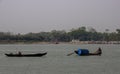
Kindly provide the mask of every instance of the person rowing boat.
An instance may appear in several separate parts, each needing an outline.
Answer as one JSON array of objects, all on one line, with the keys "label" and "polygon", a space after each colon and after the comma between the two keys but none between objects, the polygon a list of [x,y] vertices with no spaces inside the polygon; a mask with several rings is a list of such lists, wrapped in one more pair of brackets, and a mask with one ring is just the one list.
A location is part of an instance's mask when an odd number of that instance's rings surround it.
[{"label": "person rowing boat", "polygon": [[102,51],[100,47],[99,47],[97,51],[92,53],[90,53],[88,49],[80,49],[80,48],[77,50],[76,50],[73,52],[67,55],[68,56],[69,56],[75,53],[80,56],[84,56],[97,55],[101,55],[102,53]]}]

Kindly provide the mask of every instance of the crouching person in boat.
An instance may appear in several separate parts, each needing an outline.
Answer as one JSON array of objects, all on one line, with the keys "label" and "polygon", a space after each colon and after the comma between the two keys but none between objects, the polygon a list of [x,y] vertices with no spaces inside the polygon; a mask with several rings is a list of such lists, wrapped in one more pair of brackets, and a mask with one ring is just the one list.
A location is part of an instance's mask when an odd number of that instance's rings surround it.
[{"label": "crouching person in boat", "polygon": [[67,56],[71,55],[75,53],[80,56],[84,56],[95,55],[101,55],[102,53],[102,51],[100,47],[99,47],[97,51],[93,53],[90,53],[88,49],[82,49],[78,48],[80,49],[74,51],[74,52],[67,55]]},{"label": "crouching person in boat", "polygon": [[22,54],[19,50],[18,55],[22,55]]}]

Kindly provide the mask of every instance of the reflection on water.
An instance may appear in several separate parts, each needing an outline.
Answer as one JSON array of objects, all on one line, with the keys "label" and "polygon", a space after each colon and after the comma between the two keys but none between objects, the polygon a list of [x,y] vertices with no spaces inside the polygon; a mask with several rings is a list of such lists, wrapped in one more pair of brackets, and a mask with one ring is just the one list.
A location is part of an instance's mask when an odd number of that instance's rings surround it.
[{"label": "reflection on water", "polygon": [[[86,45],[80,45],[62,44],[55,45],[53,44],[42,45],[36,44],[38,45],[33,44],[35,45],[0,45],[0,74],[89,74],[119,74],[120,72],[120,64],[119,66],[120,60],[120,45],[94,45],[90,44]],[[90,50],[90,52],[94,52],[98,47],[101,47],[103,49],[103,53],[102,56],[78,56],[75,54],[74,54],[70,56],[66,56],[66,55],[79,47],[82,48],[86,48]],[[45,56],[41,57],[7,57],[3,54],[6,53],[12,52],[17,53],[17,51],[22,51],[22,53],[34,53],[43,52],[47,51],[49,53]]]}]

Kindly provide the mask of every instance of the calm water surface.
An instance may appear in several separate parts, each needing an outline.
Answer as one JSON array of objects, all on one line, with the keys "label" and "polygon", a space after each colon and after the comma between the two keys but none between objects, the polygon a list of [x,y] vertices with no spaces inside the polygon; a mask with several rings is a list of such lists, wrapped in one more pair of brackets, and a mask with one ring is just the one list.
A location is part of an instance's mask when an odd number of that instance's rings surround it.
[{"label": "calm water surface", "polygon": [[[59,45],[51,44],[44,45],[36,44],[38,45],[32,44],[34,45],[30,44],[32,45],[0,45],[0,74],[120,74],[120,45],[102,45],[96,44],[98,45],[93,44],[89,44],[85,45],[84,44],[80,45],[64,44],[57,44]],[[81,48],[86,48],[90,50],[90,52],[92,52],[96,51],[97,48],[100,47],[102,48],[103,52],[102,56],[78,56],[75,54],[74,54],[70,56],[65,56],[69,53],[80,47]],[[32,53],[43,52],[47,51],[49,53],[45,56],[41,57],[7,57],[3,54],[12,52],[17,53],[17,51],[22,51],[22,53]]]}]

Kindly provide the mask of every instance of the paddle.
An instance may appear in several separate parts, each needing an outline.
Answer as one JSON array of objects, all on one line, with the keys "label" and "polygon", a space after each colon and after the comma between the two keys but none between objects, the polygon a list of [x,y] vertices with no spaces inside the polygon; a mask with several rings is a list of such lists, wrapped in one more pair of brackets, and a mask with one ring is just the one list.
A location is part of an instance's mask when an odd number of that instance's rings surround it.
[{"label": "paddle", "polygon": [[73,52],[66,55],[69,56],[75,53]]}]

